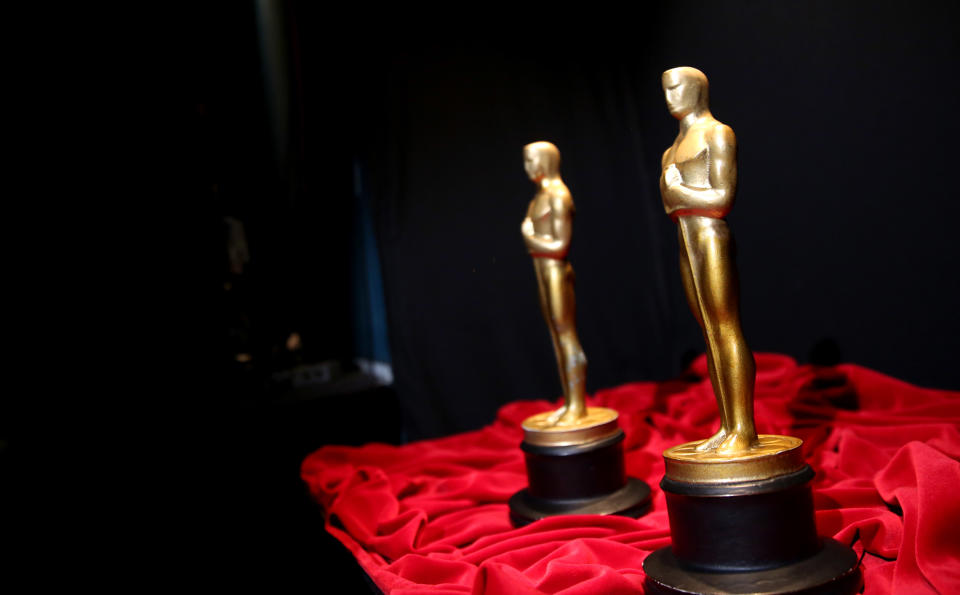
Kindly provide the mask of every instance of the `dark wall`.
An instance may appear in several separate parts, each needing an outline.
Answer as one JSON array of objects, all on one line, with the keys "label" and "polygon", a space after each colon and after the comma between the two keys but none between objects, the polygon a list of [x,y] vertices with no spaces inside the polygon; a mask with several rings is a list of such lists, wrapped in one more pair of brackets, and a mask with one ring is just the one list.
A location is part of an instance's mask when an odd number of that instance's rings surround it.
[{"label": "dark wall", "polygon": [[[311,292],[323,296],[325,308],[336,310],[349,279],[336,263],[348,258],[350,226],[335,223],[350,192],[340,187],[352,159],[372,198],[382,261],[394,371],[409,439],[464,431],[491,422],[498,406],[515,399],[556,397],[560,391],[552,350],[538,306],[532,267],[518,230],[534,188],[522,171],[521,147],[532,140],[552,140],[563,152],[562,172],[577,205],[571,260],[577,273],[578,327],[589,361],[588,390],[629,382],[678,375],[684,360],[705,347],[681,291],[674,226],[663,213],[657,187],[660,154],[673,140],[678,127],[664,106],[658,78],[663,70],[678,65],[696,66],[709,75],[713,114],[735,130],[740,145],[738,202],[729,219],[738,244],[745,334],[754,350],[785,352],[805,362],[815,344],[835,343],[842,358],[924,386],[960,387],[958,336],[956,255],[951,230],[960,213],[954,177],[953,139],[957,137],[957,9],[954,4],[794,2],[672,2],[635,21],[608,16],[599,24],[566,22],[560,28],[532,23],[524,32],[426,25],[407,14],[388,22],[333,18],[311,3],[288,4],[294,113],[291,135],[303,135],[293,230],[307,238],[316,218],[317,282],[301,282],[298,300],[307,309]],[[285,228],[260,233],[262,243]]]},{"label": "dark wall", "polygon": [[673,306],[665,287],[662,262],[666,243],[643,166],[634,89],[617,81],[618,69],[597,70],[592,59],[567,54],[555,62],[532,59],[510,49],[501,54],[470,45],[416,53],[394,70],[392,130],[395,144],[391,167],[371,167],[372,177],[396,175],[386,182],[379,222],[397,387],[407,387],[413,435],[467,429],[489,422],[497,406],[519,398],[554,397],[559,388],[553,354],[539,309],[531,262],[520,239],[519,226],[534,189],[523,173],[520,148],[533,140],[550,139],[562,149],[564,176],[578,204],[572,258],[577,272],[581,338],[591,362],[590,389],[633,379],[654,377],[671,366],[671,352],[676,350],[669,320]]},{"label": "dark wall", "polygon": [[[730,220],[740,246],[745,330],[754,349],[786,352],[802,359],[811,345],[823,337],[834,337],[846,359],[918,384],[957,388],[960,376],[954,362],[957,355],[958,250],[951,231],[959,214],[950,146],[960,130],[957,119],[945,115],[957,110],[960,88],[957,77],[958,11],[955,3],[803,3],[697,3],[700,18],[684,22],[692,3],[674,3],[662,23],[659,52],[664,65],[687,63],[700,66],[711,77],[714,114],[735,129],[740,145],[738,203]],[[668,118],[646,126],[650,142],[666,143]]]}]

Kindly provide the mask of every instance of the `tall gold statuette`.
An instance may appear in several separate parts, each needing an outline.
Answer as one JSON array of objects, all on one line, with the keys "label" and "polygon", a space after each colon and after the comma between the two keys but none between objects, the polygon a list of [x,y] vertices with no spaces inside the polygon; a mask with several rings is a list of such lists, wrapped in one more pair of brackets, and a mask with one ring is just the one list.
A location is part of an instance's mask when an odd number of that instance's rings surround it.
[{"label": "tall gold statuette", "polygon": [[672,544],[653,553],[643,562],[649,593],[854,593],[862,581],[855,552],[833,540],[817,537],[810,480],[815,472],[803,461],[800,438],[756,434],[753,411],[755,364],[740,325],[738,278],[731,233],[725,219],[733,206],[737,183],[737,146],[733,129],[715,119],[709,110],[707,77],[699,70],[682,66],[663,73],[662,84],[670,114],[681,122],[677,140],[662,154],[660,188],[665,212],[677,223],[682,281],[689,306],[701,328],[706,342],[710,380],[720,412],[720,429],[709,438],[675,446],[664,452],[665,476],[661,483],[667,502]]},{"label": "tall gold statuette", "polygon": [[575,317],[574,272],[567,258],[571,239],[574,207],[570,193],[559,174],[560,156],[558,149],[548,141],[526,145],[523,152],[526,173],[538,188],[521,226],[521,232],[534,265],[542,310],[554,347],[565,402],[559,409],[531,416],[523,422],[524,440],[521,447],[525,454],[529,485],[510,499],[511,520],[518,526],[549,516],[565,514],[615,514],[637,517],[647,509],[650,491],[646,483],[626,476],[622,450],[623,432],[618,426],[618,413],[612,409],[586,406],[585,389],[587,361],[577,335]]}]

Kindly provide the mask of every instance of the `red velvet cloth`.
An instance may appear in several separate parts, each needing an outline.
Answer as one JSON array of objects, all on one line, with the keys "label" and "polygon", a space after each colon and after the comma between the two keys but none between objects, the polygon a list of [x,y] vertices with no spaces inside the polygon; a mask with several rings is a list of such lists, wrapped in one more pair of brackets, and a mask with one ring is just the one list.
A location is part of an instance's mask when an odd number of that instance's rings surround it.
[{"label": "red velvet cloth", "polygon": [[[524,418],[554,406],[544,401],[522,401],[503,406],[494,424],[477,431],[403,446],[323,447],[303,461],[302,476],[326,513],[328,531],[341,540],[383,592],[399,594],[642,593],[642,560],[652,551],[670,543],[664,496],[658,485],[663,473],[662,451],[672,445],[709,436],[719,422],[703,356],[689,370],[703,380],[635,383],[597,392],[588,403],[619,410],[628,474],[646,480],[653,490],[653,509],[640,519],[592,516],[554,517],[515,530],[509,523],[507,498],[526,485],[520,425]],[[863,553],[865,593],[960,593],[960,393],[922,389],[852,364],[818,369],[780,355],[758,354],[755,406],[759,432],[802,437],[807,459],[817,473],[813,483],[818,530]]]}]

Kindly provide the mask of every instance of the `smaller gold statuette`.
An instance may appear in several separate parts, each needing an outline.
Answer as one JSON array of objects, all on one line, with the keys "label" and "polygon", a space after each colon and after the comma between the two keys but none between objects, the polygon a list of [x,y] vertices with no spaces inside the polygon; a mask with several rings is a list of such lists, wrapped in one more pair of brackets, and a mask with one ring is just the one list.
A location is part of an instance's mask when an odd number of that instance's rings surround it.
[{"label": "smaller gold statuette", "polygon": [[719,407],[720,427],[714,436],[669,448],[664,452],[665,476],[661,483],[667,502],[672,544],[653,553],[643,561],[649,593],[855,593],[862,583],[855,552],[833,540],[817,537],[810,480],[815,474],[803,459],[800,438],[756,433],[752,403],[756,368],[740,324],[738,274],[734,258],[733,237],[725,220],[733,205],[737,187],[737,146],[733,129],[715,119],[709,109],[707,77],[700,71],[686,66],[665,71],[661,80],[669,113],[680,122],[680,131],[673,144],[663,153],[660,186],[665,212],[677,223],[682,281],[689,306],[701,328],[706,342],[710,382]]},{"label": "smaller gold statuette", "polygon": [[575,317],[574,271],[567,259],[572,233],[574,206],[570,193],[559,174],[560,153],[550,142],[534,142],[523,148],[524,164],[527,175],[537,186],[537,192],[530,204],[521,226],[522,235],[534,264],[542,312],[549,330],[557,361],[565,403],[558,409],[531,416],[523,422],[524,440],[521,446],[525,453],[529,485],[510,499],[511,518],[516,525],[523,525],[543,517],[564,514],[618,514],[636,517],[645,511],[649,502],[649,487],[642,481],[626,477],[622,451],[623,431],[618,427],[618,413],[610,408],[587,407],[585,397],[587,360],[577,335]]}]

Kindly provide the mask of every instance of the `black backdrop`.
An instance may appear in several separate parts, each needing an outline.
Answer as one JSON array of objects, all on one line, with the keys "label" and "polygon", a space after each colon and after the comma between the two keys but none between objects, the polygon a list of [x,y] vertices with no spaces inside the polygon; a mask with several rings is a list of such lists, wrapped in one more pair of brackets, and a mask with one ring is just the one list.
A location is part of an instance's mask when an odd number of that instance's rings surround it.
[{"label": "black backdrop", "polygon": [[[548,336],[538,308],[532,268],[518,230],[533,188],[522,170],[521,147],[534,140],[551,140],[563,153],[562,173],[578,207],[571,256],[577,275],[578,328],[589,362],[588,391],[630,381],[671,378],[704,343],[683,298],[677,267],[675,227],[663,213],[657,188],[660,155],[676,134],[677,124],[666,111],[659,86],[660,72],[677,65],[697,66],[710,77],[712,113],[735,130],[740,145],[738,202],[729,220],[738,243],[744,329],[753,350],[784,352],[806,362],[816,345],[834,345],[842,358],[915,383],[942,388],[960,387],[955,228],[960,213],[956,180],[958,13],[955,3],[844,3],[820,2],[672,2],[630,20],[622,16],[544,23],[504,14],[495,26],[421,20],[418,14],[334,17],[314,3],[290,3],[284,8],[291,77],[289,119],[294,171],[285,187],[260,180],[256,199],[249,193],[250,163],[267,158],[251,149],[269,134],[231,144],[220,178],[248,188],[241,203],[261,270],[298,270],[296,275],[276,274],[273,281],[295,296],[293,308],[267,301],[262,311],[308,318],[327,355],[349,353],[349,334],[338,312],[347,308],[348,261],[350,181],[357,172],[372,198],[383,271],[393,365],[408,440],[458,432],[488,424],[501,404],[518,399],[556,397],[560,389]],[[230,95],[254,92],[256,27],[250,14],[228,41],[247,53],[221,46],[214,68],[233,68],[233,79],[221,71],[220,96],[239,126],[265,127],[242,114],[264,114],[260,99]],[[296,268],[270,246],[299,241],[306,247]],[[503,29],[509,21],[524,22],[525,30]]]}]

